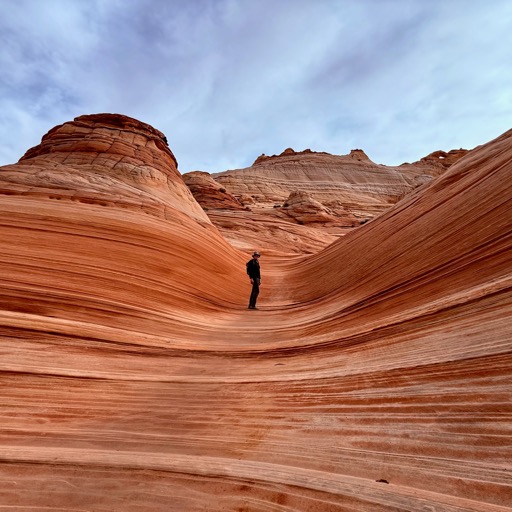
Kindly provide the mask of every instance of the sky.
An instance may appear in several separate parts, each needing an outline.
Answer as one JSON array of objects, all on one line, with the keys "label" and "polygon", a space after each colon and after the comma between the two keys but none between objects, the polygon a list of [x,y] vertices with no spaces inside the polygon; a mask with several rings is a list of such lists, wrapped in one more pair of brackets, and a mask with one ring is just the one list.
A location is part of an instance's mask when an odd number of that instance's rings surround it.
[{"label": "sky", "polygon": [[391,165],[415,161],[435,150],[470,149],[491,140],[512,127],[512,0],[0,0],[0,166],[15,162],[51,128],[84,114],[107,112],[126,114],[163,131],[183,173],[198,169],[212,173],[250,166],[260,154],[278,154],[288,147],[348,155],[351,149],[363,149],[374,162]]}]

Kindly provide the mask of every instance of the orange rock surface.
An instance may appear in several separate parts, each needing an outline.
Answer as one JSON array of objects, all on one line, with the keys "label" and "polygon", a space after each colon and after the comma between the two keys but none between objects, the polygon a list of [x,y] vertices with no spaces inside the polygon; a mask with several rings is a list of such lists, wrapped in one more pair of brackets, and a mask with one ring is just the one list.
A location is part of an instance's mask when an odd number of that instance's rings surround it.
[{"label": "orange rock surface", "polygon": [[512,131],[468,154],[427,186],[419,188],[386,212],[314,255],[284,259],[262,252],[263,283],[257,312],[245,309],[250,289],[244,266],[249,256],[232,247],[220,236],[182,182],[162,133],[126,116],[102,115],[80,117],[53,130],[17,164],[0,168],[0,243],[3,273],[0,283],[1,349],[0,506],[6,510],[95,512],[168,511],[392,511],[503,512],[511,509],[512,401],[510,368],[512,361],[512,236],[511,195]]},{"label": "orange rock surface", "polygon": [[432,180],[468,152],[464,150],[457,150],[447,153],[440,151],[432,154],[417,162],[394,167],[376,164],[360,149],[352,150],[349,155],[336,155],[308,150],[297,152],[289,148],[281,154],[269,157],[264,155],[260,156],[251,167],[223,172],[211,175],[215,180],[236,196],[248,195],[260,202],[275,202],[284,201],[292,191],[297,190],[310,194],[312,198],[324,204],[334,201],[341,201],[346,210],[361,219],[371,218],[381,213],[417,187]]},{"label": "orange rock surface", "polygon": [[311,254],[328,245],[387,209],[413,190],[431,181],[468,152],[466,150],[438,151],[412,164],[390,167],[374,164],[361,149],[352,150],[349,155],[339,156],[307,150],[298,153],[289,147],[280,155],[269,157],[261,154],[250,168],[228,171],[212,175],[200,172],[187,173],[184,178],[196,199],[208,213],[209,218],[231,244],[242,250],[249,250],[252,246],[260,244],[267,249],[289,254]]},{"label": "orange rock surface", "polygon": [[244,208],[243,204],[213,179],[209,173],[198,171],[195,171],[184,174],[182,178],[200,205],[206,210],[213,208],[240,210]]}]

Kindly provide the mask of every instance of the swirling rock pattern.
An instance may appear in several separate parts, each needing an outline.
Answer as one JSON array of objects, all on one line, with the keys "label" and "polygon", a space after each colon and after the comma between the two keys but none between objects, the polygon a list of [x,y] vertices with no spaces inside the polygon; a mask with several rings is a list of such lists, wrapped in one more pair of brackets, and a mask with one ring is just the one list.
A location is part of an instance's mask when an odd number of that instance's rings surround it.
[{"label": "swirling rock pattern", "polygon": [[307,193],[314,199],[324,204],[334,201],[341,201],[346,210],[360,219],[370,218],[383,212],[417,187],[437,177],[459,159],[466,154],[466,150],[455,150],[448,152],[438,151],[412,164],[407,163],[394,167],[376,164],[360,149],[353,150],[347,155],[336,155],[308,150],[297,152],[288,147],[282,154],[270,156],[260,155],[251,167],[221,172],[211,176],[235,196],[249,195],[261,202],[275,202],[284,201],[292,191],[297,190]]},{"label": "swirling rock pattern", "polygon": [[[297,220],[302,224],[310,224],[314,223],[329,224],[339,224],[352,227],[359,224],[355,217],[344,210],[341,204],[338,203],[339,208],[333,211],[311,197],[308,193],[301,191],[293,191],[284,204],[286,213]],[[332,204],[335,205],[334,201]]]},{"label": "swirling rock pattern", "polygon": [[194,171],[182,175],[184,181],[199,204],[206,210],[213,208],[233,210],[240,210],[244,209],[244,205],[212,178],[209,173],[198,171]]},{"label": "swirling rock pattern", "polygon": [[[79,118],[48,134],[39,148],[28,152],[20,163],[0,169],[1,206],[0,241],[3,275],[0,285],[1,346],[0,509],[27,511],[311,511],[392,511],[503,512],[511,509],[511,368],[512,358],[511,191],[512,131],[468,154],[430,184],[409,195],[385,213],[312,256],[290,259],[262,254],[263,282],[258,311],[247,311],[248,280],[244,274],[246,256],[227,244],[188,193],[162,135],[137,120],[104,114]],[[138,156],[122,157],[131,145],[114,143],[134,137]],[[51,137],[62,150],[52,151]]]},{"label": "swirling rock pattern", "polygon": [[208,218],[194,199],[177,170],[177,163],[162,133],[148,125],[128,117],[114,114],[98,114],[78,117],[74,121],[55,127],[43,137],[41,144],[28,150],[16,166],[3,166],[0,192],[49,199],[63,199],[140,211],[156,216],[166,218],[168,210],[172,216],[183,213],[199,222],[209,224]]},{"label": "swirling rock pattern", "polygon": [[293,255],[314,253],[386,210],[403,197],[417,188],[430,182],[466,154],[467,150],[438,151],[412,164],[390,167],[374,164],[361,149],[352,150],[349,155],[339,156],[305,150],[300,153],[288,148],[280,155],[269,156],[261,155],[250,168],[228,171],[212,175],[202,172],[189,173],[183,176],[195,198],[207,212],[210,219],[226,239],[237,248],[247,250],[257,245],[267,250]]}]

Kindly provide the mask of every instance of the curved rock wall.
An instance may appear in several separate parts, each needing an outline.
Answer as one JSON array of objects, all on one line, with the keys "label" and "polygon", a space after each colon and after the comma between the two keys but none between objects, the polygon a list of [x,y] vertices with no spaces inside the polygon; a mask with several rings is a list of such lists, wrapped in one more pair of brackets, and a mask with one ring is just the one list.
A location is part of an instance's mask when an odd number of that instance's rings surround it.
[{"label": "curved rock wall", "polygon": [[[174,158],[156,129],[125,116],[104,114],[82,117],[54,129],[44,138],[41,145],[28,151],[18,164],[2,167],[0,174],[0,192],[2,196],[2,253],[5,278],[1,304],[14,325],[30,326],[33,321],[44,330],[46,321],[59,331],[81,335],[92,330],[102,339],[103,328],[120,329],[112,334],[126,340],[125,330],[136,329],[142,319],[152,334],[159,335],[170,325],[181,324],[198,309],[209,309],[212,302],[240,302],[243,291],[241,283],[243,257],[224,241],[192,196],[176,169]],[[190,279],[190,267],[193,263],[196,282]],[[51,143],[53,139],[57,140],[55,149]]]},{"label": "curved rock wall", "polygon": [[[0,169],[1,192],[0,241],[3,275],[0,285],[1,346],[0,373],[0,505],[17,510],[130,511],[391,511],[503,512],[510,509],[512,321],[510,187],[507,180],[512,154],[512,131],[472,153],[430,185],[316,255],[305,258],[262,257],[263,281],[258,311],[247,311],[248,280],[244,273],[245,257],[225,242],[182,188],[165,148],[160,156],[174,185],[136,188],[115,172],[108,153],[98,153],[90,167],[80,167],[73,149],[68,161],[61,152],[30,153],[20,163]],[[93,128],[112,132],[109,116],[103,121],[95,119]],[[139,131],[153,133],[135,120],[126,120]],[[75,177],[62,183],[63,165]],[[111,185],[102,188],[104,175]],[[91,201],[101,191],[102,201]]]},{"label": "curved rock wall", "polygon": [[324,204],[334,201],[341,201],[347,210],[360,218],[372,217],[384,211],[413,189],[437,176],[466,153],[464,149],[448,153],[440,151],[426,157],[419,162],[393,167],[376,164],[361,150],[354,150],[348,155],[336,155],[308,150],[300,152],[296,152],[289,148],[280,155],[269,157],[261,155],[251,167],[226,171],[212,175],[215,180],[236,196],[251,195],[259,202],[284,201],[293,190],[299,190],[309,194],[315,199]]},{"label": "curved rock wall", "polygon": [[14,192],[28,196],[40,195],[52,199],[67,199],[146,212],[164,218],[168,209],[171,215],[182,212],[200,222],[209,223],[208,218],[197,203],[183,181],[177,169],[177,161],[168,146],[165,136],[157,130],[146,124],[126,116],[114,114],[85,115],[52,129],[43,138],[41,144],[28,150],[16,166],[3,166],[1,187],[8,193]]},{"label": "curved rock wall", "polygon": [[230,243],[243,251],[255,247],[290,255],[313,254],[388,209],[400,199],[417,188],[430,182],[466,154],[467,150],[438,151],[412,164],[390,167],[373,163],[361,149],[352,150],[350,154],[339,156],[305,150],[300,153],[289,148],[280,155],[269,156],[261,155],[251,167],[210,175],[201,171],[183,175],[195,198],[207,212],[210,219]]}]

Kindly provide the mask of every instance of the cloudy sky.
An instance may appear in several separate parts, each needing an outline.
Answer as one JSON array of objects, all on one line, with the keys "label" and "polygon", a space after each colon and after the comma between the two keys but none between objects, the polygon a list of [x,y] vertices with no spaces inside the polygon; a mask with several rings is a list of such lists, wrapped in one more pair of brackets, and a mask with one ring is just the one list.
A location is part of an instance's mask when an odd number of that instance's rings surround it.
[{"label": "cloudy sky", "polygon": [[418,159],[437,149],[471,148],[490,140],[512,127],[512,0],[0,0],[0,135],[0,165],[15,162],[51,128],[85,113],[114,112],[132,116],[163,131],[183,173],[193,170],[216,172],[250,165],[258,155],[279,153],[288,147],[344,154],[355,148],[363,148],[373,161],[390,165]]}]

